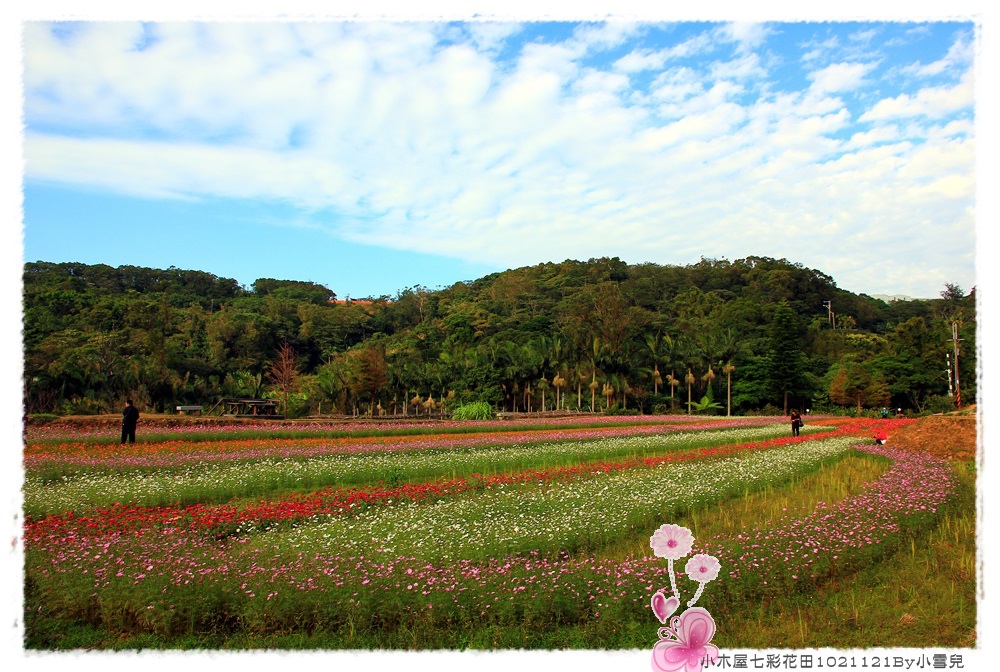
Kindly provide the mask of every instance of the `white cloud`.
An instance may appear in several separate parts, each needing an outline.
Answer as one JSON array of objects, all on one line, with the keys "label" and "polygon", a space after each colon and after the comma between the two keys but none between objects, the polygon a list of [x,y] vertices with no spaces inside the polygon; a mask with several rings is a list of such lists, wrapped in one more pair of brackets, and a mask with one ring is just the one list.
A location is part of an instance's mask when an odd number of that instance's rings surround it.
[{"label": "white cloud", "polygon": [[308,208],[347,204],[339,201],[330,202],[331,195],[355,192],[362,188],[343,168],[335,163],[305,155],[296,155],[249,148],[215,147],[198,144],[165,143],[98,139],[77,139],[30,133],[25,137],[25,156],[30,176],[38,180],[104,188],[132,195],[159,198],[196,198],[218,196],[233,198],[295,199]]},{"label": "white cloud", "polygon": [[646,49],[647,50],[633,51],[618,59],[614,64],[615,69],[628,73],[634,73],[649,70],[657,70],[662,68],[667,61],[668,55],[666,51],[662,50],[655,51]]},{"label": "white cloud", "polygon": [[839,48],[840,42],[837,36],[831,36],[822,41],[811,41],[803,45],[803,48],[810,48],[802,55],[801,60],[806,63],[826,58],[831,53]]},{"label": "white cloud", "polygon": [[[714,27],[657,50],[644,47],[635,24],[587,26],[563,42],[521,44],[517,25],[472,24],[448,29],[435,24],[170,24],[155,27],[156,41],[141,53],[131,49],[144,35],[135,25],[87,24],[74,38],[60,41],[41,23],[25,32],[26,158],[28,179],[159,198],[234,198],[284,201],[324,215],[340,237],[510,267],[552,259],[617,255],[634,262],[688,263],[703,255],[735,258],[755,254],[793,259],[833,274],[850,266],[827,253],[845,246],[872,263],[852,272],[867,291],[886,286],[876,269],[877,251],[854,251],[852,240],[863,238],[894,246],[901,266],[928,268],[927,251],[954,250],[970,230],[974,159],[971,122],[947,115],[971,109],[971,70],[958,85],[882,97],[855,126],[841,95],[869,92],[869,62],[839,62],[814,72],[808,89],[783,90],[771,81],[756,51],[770,30],[760,26]],[[630,75],[667,68],[676,55],[714,51],[712,59],[659,72],[646,92],[632,87]],[[893,237],[892,231],[912,231],[913,222],[922,223],[921,236]],[[616,49],[603,67],[594,54]]]},{"label": "white cloud", "polygon": [[661,49],[641,49],[631,51],[614,62],[613,67],[620,72],[635,73],[648,70],[660,70],[672,60],[687,58],[710,51],[713,47],[713,41],[708,34],[702,33],[677,44]]},{"label": "white cloud", "polygon": [[760,58],[756,53],[748,53],[733,60],[713,64],[710,74],[713,79],[724,79],[747,80],[764,76],[766,72],[761,65]]},{"label": "white cloud", "polygon": [[772,29],[765,24],[756,22],[732,22],[720,27],[717,32],[718,38],[736,43],[739,51],[748,51],[759,47],[772,33]]},{"label": "white cloud", "polygon": [[471,44],[481,51],[492,52],[498,49],[511,37],[520,32],[523,28],[522,24],[491,21],[474,21],[467,24],[465,28],[471,37]]},{"label": "white cloud", "polygon": [[877,144],[896,141],[900,138],[900,131],[895,125],[883,125],[875,127],[869,131],[859,132],[853,134],[848,143],[849,148],[854,149],[858,149],[871,146]]},{"label": "white cloud", "polygon": [[914,64],[903,69],[904,72],[921,77],[930,77],[957,70],[961,71],[971,65],[975,55],[974,46],[971,39],[967,39],[966,35],[959,35],[944,57],[936,61],[926,64]]},{"label": "white cloud", "polygon": [[597,24],[583,24],[574,31],[574,41],[578,43],[587,51],[600,51],[619,46],[627,41],[630,37],[643,29],[642,24],[618,20],[612,20]]},{"label": "white cloud", "polygon": [[878,29],[870,28],[868,29],[860,30],[853,33],[848,36],[849,40],[856,43],[867,44],[871,42],[879,33]]},{"label": "white cloud", "polygon": [[704,82],[693,69],[681,67],[667,71],[658,76],[651,87],[651,98],[657,102],[672,103],[678,103],[704,90]]},{"label": "white cloud", "polygon": [[948,139],[942,138],[917,145],[909,155],[907,164],[901,167],[899,173],[900,177],[917,186],[925,186],[933,183],[964,184],[967,191],[955,196],[972,196],[972,173],[966,168],[974,163],[974,142],[968,139]]},{"label": "white cloud", "polygon": [[809,79],[813,81],[811,88],[815,93],[840,92],[852,91],[864,84],[864,77],[873,69],[874,65],[866,63],[838,63],[826,67],[821,70],[809,73]]},{"label": "white cloud", "polygon": [[895,97],[882,99],[861,116],[861,121],[874,121],[912,117],[926,117],[937,119],[962,110],[971,110],[974,103],[974,95],[971,71],[967,71],[959,83],[952,86],[927,87],[918,91],[915,95],[901,94]]},{"label": "white cloud", "polygon": [[683,142],[706,140],[725,135],[744,120],[746,113],[742,107],[732,104],[721,104],[709,108],[700,113],[686,115],[680,120],[671,124],[644,132],[641,137],[643,146],[652,150],[659,150],[665,147]]}]

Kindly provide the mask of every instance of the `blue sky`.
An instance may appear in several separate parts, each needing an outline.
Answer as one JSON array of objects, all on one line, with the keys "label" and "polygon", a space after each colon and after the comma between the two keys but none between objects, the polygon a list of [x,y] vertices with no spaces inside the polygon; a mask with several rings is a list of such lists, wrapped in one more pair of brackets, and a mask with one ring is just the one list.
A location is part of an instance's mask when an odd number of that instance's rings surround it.
[{"label": "blue sky", "polygon": [[702,258],[782,257],[826,272],[849,291],[935,297],[947,282],[975,286],[975,25],[972,21],[736,22],[626,21],[601,21],[155,22],[30,22],[23,25],[23,259],[199,269],[249,284],[259,277],[313,280],[344,296],[390,295],[415,283],[436,288],[515,266],[616,255],[631,263],[690,264]]}]

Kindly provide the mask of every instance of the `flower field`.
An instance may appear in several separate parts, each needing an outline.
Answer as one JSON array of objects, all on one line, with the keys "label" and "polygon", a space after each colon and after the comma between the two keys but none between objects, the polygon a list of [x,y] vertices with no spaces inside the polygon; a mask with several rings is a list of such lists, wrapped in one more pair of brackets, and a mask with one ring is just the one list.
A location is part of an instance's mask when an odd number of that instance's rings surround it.
[{"label": "flower field", "polygon": [[[250,429],[186,432],[120,447],[92,433],[49,429],[27,437],[24,462],[25,625],[28,648],[646,648],[655,629],[649,596],[669,583],[666,563],[649,551],[648,536],[665,522],[682,521],[698,529],[694,553],[710,553],[722,563],[718,577],[700,601],[720,622],[716,644],[726,645],[726,618],[763,602],[815,595],[895,557],[939,528],[961,503],[962,484],[952,465],[938,457],[869,443],[873,421],[815,419],[795,438],[782,418],[698,421],[666,417],[629,424],[613,422],[588,427],[506,423],[502,431],[485,423],[408,435],[391,426],[358,434],[321,426],[308,436],[280,436]],[[780,496],[807,503],[772,516],[750,502],[776,502]],[[726,528],[712,521],[740,508],[740,524]],[[907,420],[877,421],[891,433]]]},{"label": "flower field", "polygon": [[28,474],[24,490],[26,512],[34,514],[105,505],[123,500],[145,504],[215,501],[285,490],[318,487],[330,484],[354,484],[421,479],[451,474],[494,474],[554,465],[573,465],[602,459],[660,455],[690,447],[715,447],[784,435],[783,427],[770,426],[626,436],[604,432],[600,440],[570,441],[576,433],[556,432],[541,450],[533,444],[514,443],[531,437],[509,433],[502,436],[474,435],[463,442],[453,435],[437,440],[432,438],[380,441],[273,440],[223,441],[214,447],[201,441],[187,445],[168,442],[142,445],[141,449],[127,448],[133,455],[104,455],[110,450],[105,444],[99,452],[84,444],[81,458],[81,445],[63,444],[47,452],[30,451],[25,459]]}]

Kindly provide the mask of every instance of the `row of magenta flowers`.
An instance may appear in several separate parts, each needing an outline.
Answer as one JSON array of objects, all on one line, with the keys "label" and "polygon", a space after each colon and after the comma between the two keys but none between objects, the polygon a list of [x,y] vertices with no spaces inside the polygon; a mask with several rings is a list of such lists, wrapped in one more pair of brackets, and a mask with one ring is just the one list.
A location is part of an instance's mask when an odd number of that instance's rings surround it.
[{"label": "row of magenta flowers", "polygon": [[83,467],[102,467],[111,464],[118,468],[167,467],[211,461],[286,458],[306,458],[337,455],[350,456],[363,454],[456,449],[616,437],[757,427],[777,424],[774,419],[755,417],[681,422],[647,423],[631,425],[521,430],[510,428],[487,431],[400,435],[392,433],[358,436],[331,437],[320,434],[291,437],[248,436],[239,438],[190,438],[181,431],[171,431],[169,439],[123,445],[115,443],[93,443],[68,437],[60,442],[28,443],[25,448],[24,465],[29,472],[51,465],[69,465]]},{"label": "row of magenta flowers", "polygon": [[[274,421],[227,423],[214,420],[208,422],[186,421],[151,425],[146,428],[146,435],[159,436],[165,434],[178,439],[244,435],[248,437],[275,438],[288,434],[326,434],[360,438],[374,434],[417,434],[443,432],[499,432],[555,429],[600,428],[620,426],[633,427],[647,425],[701,425],[707,420],[703,416],[675,415],[588,416],[583,414],[557,417],[535,417],[499,420],[436,421],[432,423],[407,424],[396,421],[379,422],[375,421],[358,422],[314,421],[310,422],[278,423]],[[67,424],[58,422],[44,425],[29,425],[25,430],[28,443],[48,442],[85,442],[114,440],[119,437],[113,430],[114,424]],[[781,416],[741,416],[722,420],[735,426],[746,424],[767,424],[782,420]]]}]

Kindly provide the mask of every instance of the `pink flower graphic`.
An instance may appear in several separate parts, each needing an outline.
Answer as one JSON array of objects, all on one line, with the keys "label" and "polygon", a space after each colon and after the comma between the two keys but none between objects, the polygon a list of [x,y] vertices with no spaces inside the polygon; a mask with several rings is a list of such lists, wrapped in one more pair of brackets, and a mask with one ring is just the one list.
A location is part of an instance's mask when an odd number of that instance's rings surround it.
[{"label": "pink flower graphic", "polygon": [[688,602],[688,607],[693,607],[702,594],[704,588],[707,583],[717,578],[721,567],[720,563],[714,556],[703,554],[697,554],[690,558],[685,567],[685,573],[693,580],[697,581],[699,584],[698,588],[692,600]]},{"label": "pink flower graphic", "polygon": [[701,583],[707,583],[717,578],[721,567],[718,559],[713,556],[704,554],[697,554],[689,559],[685,567],[684,573],[690,578]]},{"label": "pink flower graphic", "polygon": [[662,628],[658,632],[660,639],[654,646],[652,658],[652,668],[657,672],[698,672],[719,658],[719,648],[710,643],[716,631],[716,625],[713,618],[707,610],[699,607],[693,607],[684,612],[681,616],[671,619],[671,626]]},{"label": "pink flower graphic", "polygon": [[680,605],[680,594],[677,588],[673,566],[674,562],[691,552],[694,539],[689,529],[673,524],[664,524],[649,539],[655,555],[667,559],[670,579],[673,595],[667,597],[662,590],[653,594],[650,608],[662,624],[669,619],[671,624],[658,630],[659,641],[653,646],[652,667],[655,672],[699,672],[719,658],[719,648],[710,643],[716,631],[716,625],[710,613],[703,608],[694,606],[702,594],[706,585],[718,577],[722,565],[716,557],[701,553],[692,556],[686,564],[685,573],[699,584],[695,594],[687,603],[688,609],[678,617],[670,618]]},{"label": "pink flower graphic", "polygon": [[655,556],[671,560],[677,560],[690,553],[694,539],[690,529],[674,524],[663,524],[650,538],[650,543]]}]

